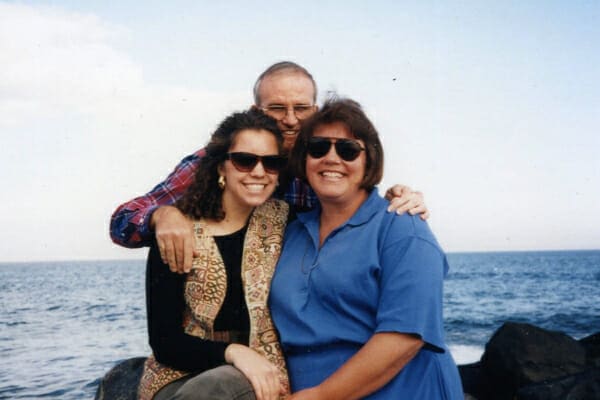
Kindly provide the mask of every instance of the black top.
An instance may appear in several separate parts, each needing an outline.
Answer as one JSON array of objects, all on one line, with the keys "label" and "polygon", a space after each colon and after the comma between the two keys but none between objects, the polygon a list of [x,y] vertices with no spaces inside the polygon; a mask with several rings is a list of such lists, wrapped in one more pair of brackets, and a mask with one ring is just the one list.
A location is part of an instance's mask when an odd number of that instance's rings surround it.
[{"label": "black top", "polygon": [[[149,253],[146,274],[146,294],[149,340],[155,359],[161,363],[176,369],[191,372],[199,372],[225,364],[224,353],[228,343],[206,340],[183,333],[183,311],[185,307],[184,286],[187,275],[170,272],[168,265],[162,262],[156,242],[154,240]],[[250,324],[241,281],[241,262],[244,240],[247,226],[240,230],[229,235],[214,237],[224,262],[227,274],[227,292],[223,305],[216,318],[214,331],[228,330],[249,331]]]},{"label": "black top", "polygon": [[243,286],[241,276],[241,265],[244,241],[245,235],[247,230],[247,226],[240,230],[231,234],[223,236],[215,236],[214,238],[226,268],[227,276],[227,288],[225,300],[219,313],[216,318],[214,326],[215,331],[237,330],[238,331],[249,331],[250,324],[248,311],[244,296]]}]

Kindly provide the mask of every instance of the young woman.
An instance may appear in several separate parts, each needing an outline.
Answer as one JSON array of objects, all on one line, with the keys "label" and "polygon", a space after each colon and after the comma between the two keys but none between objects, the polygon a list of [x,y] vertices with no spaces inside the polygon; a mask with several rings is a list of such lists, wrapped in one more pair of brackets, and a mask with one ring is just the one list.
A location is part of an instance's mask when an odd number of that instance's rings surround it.
[{"label": "young woman", "polygon": [[287,162],[281,155],[282,137],[275,121],[257,109],[234,114],[223,121],[211,138],[195,175],[195,180],[186,193],[175,205],[194,221],[195,248],[201,256],[194,259],[191,273],[184,275],[173,273],[161,259],[156,243],[151,247],[147,264],[147,305],[149,340],[153,353],[146,362],[139,390],[139,399],[244,399],[275,400],[289,393],[286,369],[277,336],[267,308],[267,301],[273,271],[280,252],[283,234],[288,215],[287,203],[277,200],[268,200],[278,184],[278,175]]}]

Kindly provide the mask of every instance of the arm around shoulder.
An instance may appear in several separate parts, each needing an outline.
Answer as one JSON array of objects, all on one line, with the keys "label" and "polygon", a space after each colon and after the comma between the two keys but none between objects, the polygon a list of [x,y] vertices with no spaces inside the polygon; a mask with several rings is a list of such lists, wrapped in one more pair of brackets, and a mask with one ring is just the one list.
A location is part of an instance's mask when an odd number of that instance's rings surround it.
[{"label": "arm around shoulder", "polygon": [[390,203],[388,207],[388,212],[394,212],[399,215],[407,212],[411,215],[419,215],[421,219],[425,220],[429,218],[430,213],[425,204],[424,195],[418,191],[414,191],[409,187],[404,185],[396,184],[386,191],[385,197]]},{"label": "arm around shoulder", "polygon": [[149,246],[153,238],[153,232],[150,225],[150,220],[154,211],[160,206],[173,204],[176,200],[180,198],[191,183],[201,158],[204,154],[204,150],[202,149],[183,159],[166,179],[157,185],[149,192],[124,203],[117,208],[112,215],[110,223],[110,237],[115,244],[130,248]]}]

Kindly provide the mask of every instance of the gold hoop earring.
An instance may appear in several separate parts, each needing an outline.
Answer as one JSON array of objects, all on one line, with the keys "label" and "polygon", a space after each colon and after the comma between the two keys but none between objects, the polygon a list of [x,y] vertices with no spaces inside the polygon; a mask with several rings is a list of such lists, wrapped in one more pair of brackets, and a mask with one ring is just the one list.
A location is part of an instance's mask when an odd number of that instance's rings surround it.
[{"label": "gold hoop earring", "polygon": [[226,185],[226,181],[224,176],[220,175],[218,179],[218,185],[220,189],[224,189]]}]

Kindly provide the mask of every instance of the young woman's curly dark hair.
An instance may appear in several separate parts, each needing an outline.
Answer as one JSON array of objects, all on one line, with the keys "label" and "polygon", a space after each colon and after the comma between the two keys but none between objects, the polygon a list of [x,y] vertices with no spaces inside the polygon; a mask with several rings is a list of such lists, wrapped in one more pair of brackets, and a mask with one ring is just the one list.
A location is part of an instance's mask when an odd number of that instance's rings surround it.
[{"label": "young woman's curly dark hair", "polygon": [[234,113],[226,118],[212,135],[209,142],[205,148],[205,155],[201,158],[198,169],[195,174],[194,180],[182,197],[174,204],[181,212],[193,219],[206,218],[221,220],[226,216],[222,206],[222,190],[218,184],[219,175],[218,170],[219,165],[224,162],[238,132],[249,129],[254,130],[265,130],[273,133],[277,141],[278,151],[281,155],[283,139],[276,121],[259,110],[253,108],[247,111]]}]

